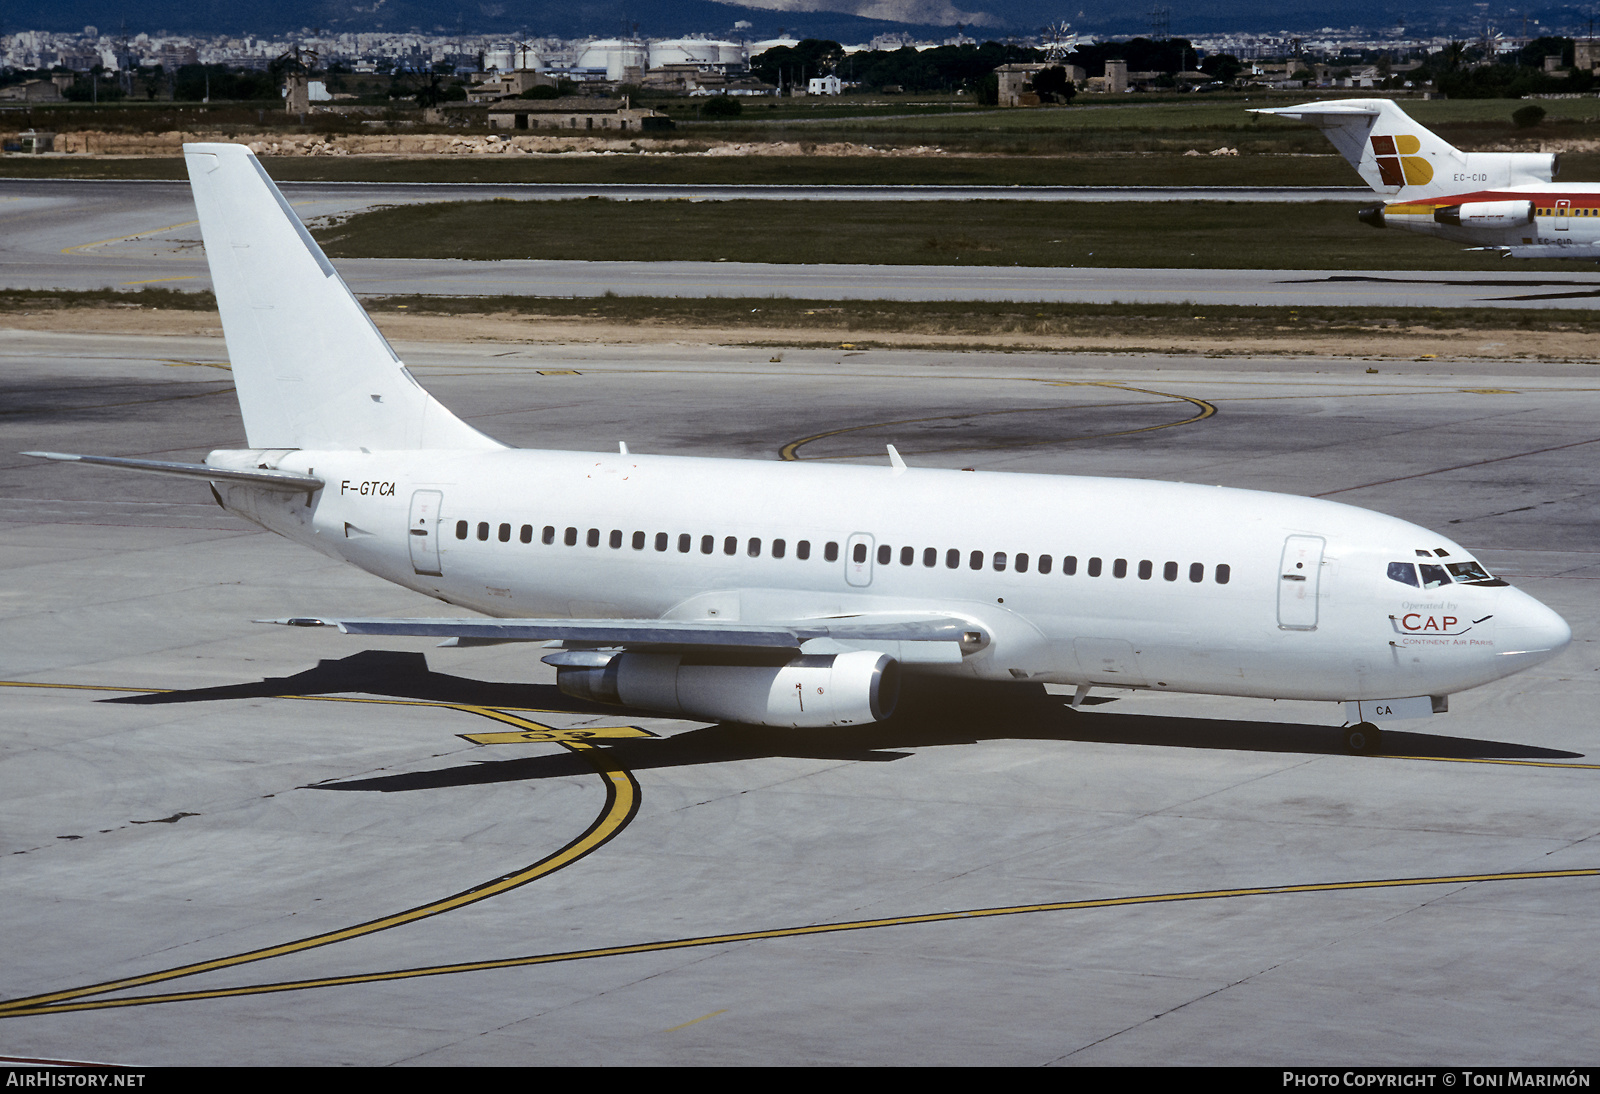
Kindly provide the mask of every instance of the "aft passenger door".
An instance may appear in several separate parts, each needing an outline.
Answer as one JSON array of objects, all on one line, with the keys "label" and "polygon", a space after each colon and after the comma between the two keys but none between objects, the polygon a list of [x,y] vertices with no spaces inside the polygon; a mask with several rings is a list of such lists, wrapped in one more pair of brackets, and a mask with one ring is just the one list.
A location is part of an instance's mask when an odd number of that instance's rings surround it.
[{"label": "aft passenger door", "polygon": [[418,490],[413,493],[407,535],[409,551],[414,570],[419,575],[440,576],[442,572],[440,565],[438,536],[440,511],[442,506],[442,491]]},{"label": "aft passenger door", "polygon": [[1325,542],[1322,537],[1294,535],[1286,539],[1280,567],[1277,614],[1280,628],[1292,630],[1315,630],[1318,622],[1318,601],[1322,556]]}]

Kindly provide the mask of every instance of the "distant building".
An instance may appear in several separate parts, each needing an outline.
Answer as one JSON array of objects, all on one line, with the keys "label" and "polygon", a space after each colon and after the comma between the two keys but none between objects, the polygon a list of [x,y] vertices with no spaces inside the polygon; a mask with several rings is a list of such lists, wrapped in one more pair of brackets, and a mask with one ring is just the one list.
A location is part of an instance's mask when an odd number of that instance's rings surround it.
[{"label": "distant building", "polygon": [[833,75],[821,76],[808,79],[807,95],[819,95],[836,96],[842,93],[842,84],[838,77]]},{"label": "distant building", "polygon": [[994,70],[998,83],[998,105],[1004,107],[1029,107],[1041,105],[1041,99],[1032,86],[1034,78],[1039,72],[1051,67],[1063,67],[1066,71],[1069,82],[1079,86],[1085,82],[1085,69],[1075,65],[1058,65],[1042,62],[1004,64]]},{"label": "distant building", "polygon": [[636,132],[651,132],[671,130],[675,127],[671,118],[654,110],[623,107],[611,102],[592,103],[588,100],[529,100],[526,106],[519,104],[516,109],[493,109],[487,114],[490,128],[520,130],[551,129],[585,133],[601,130]]},{"label": "distant building", "polygon": [[61,87],[54,80],[30,80],[0,88],[0,101],[49,102],[58,102],[64,100]]},{"label": "distant building", "polygon": [[518,70],[493,76],[486,76],[467,89],[468,102],[492,102],[515,97],[537,86],[558,87],[558,81],[556,77],[531,70]]}]

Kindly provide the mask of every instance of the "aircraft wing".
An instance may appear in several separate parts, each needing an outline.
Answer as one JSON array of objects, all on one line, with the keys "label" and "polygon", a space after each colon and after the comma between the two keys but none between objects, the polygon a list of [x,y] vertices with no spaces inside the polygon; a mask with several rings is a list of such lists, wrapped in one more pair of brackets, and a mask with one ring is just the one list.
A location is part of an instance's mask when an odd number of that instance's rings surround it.
[{"label": "aircraft wing", "polygon": [[[989,636],[971,621],[955,617],[897,617],[845,616],[777,623],[750,623],[645,619],[553,619],[429,618],[395,619],[298,617],[261,621],[301,627],[335,627],[345,634],[445,638],[451,646],[519,642],[547,642],[575,652],[599,648],[621,647],[666,652],[710,649],[797,650],[803,653],[834,653],[857,649],[878,649],[905,663],[959,663],[964,652],[973,652],[989,644]],[[562,654],[545,659],[554,664],[565,663]]]}]

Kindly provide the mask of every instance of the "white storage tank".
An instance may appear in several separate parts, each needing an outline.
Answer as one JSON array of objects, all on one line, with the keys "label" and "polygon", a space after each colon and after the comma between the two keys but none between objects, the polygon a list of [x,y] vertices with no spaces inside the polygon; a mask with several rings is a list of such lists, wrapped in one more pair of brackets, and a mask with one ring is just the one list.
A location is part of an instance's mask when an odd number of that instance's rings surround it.
[{"label": "white storage tank", "polygon": [[679,39],[652,42],[649,49],[651,68],[674,64],[690,64],[713,65],[719,63],[719,53],[716,43],[700,39]]},{"label": "white storage tank", "polygon": [[604,39],[590,42],[581,51],[575,67],[582,69],[604,69],[608,80],[619,81],[625,78],[625,70],[630,67],[642,70],[648,67],[648,50],[642,42],[630,40]]}]

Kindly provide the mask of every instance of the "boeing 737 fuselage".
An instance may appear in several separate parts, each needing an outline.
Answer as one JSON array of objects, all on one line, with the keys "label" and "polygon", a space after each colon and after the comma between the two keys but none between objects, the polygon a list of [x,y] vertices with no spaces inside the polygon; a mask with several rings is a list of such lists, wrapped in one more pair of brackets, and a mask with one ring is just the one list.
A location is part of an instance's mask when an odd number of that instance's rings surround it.
[{"label": "boeing 737 fuselage", "polygon": [[780,727],[871,723],[892,713],[900,685],[931,675],[997,681],[1121,688],[1357,703],[1352,748],[1372,748],[1383,716],[1427,716],[1449,695],[1540,663],[1565,648],[1571,633],[1557,614],[1493,576],[1459,544],[1403,520],[1323,500],[1167,482],[910,469],[891,448],[887,467],[869,467],[507,449],[463,423],[424,392],[383,340],[249,151],[229,144],[185,147],[248,440],[247,449],[211,452],[204,465],[38,454],[206,479],[223,507],[295,541],[481,617],[408,619],[292,618],[281,623],[336,626],[349,634],[438,636],[458,642],[537,642],[568,694],[655,712]]}]

